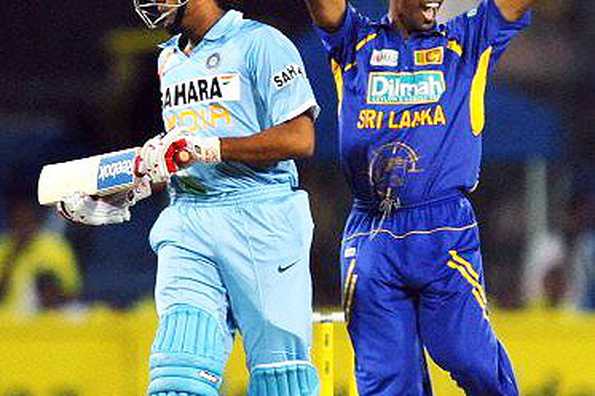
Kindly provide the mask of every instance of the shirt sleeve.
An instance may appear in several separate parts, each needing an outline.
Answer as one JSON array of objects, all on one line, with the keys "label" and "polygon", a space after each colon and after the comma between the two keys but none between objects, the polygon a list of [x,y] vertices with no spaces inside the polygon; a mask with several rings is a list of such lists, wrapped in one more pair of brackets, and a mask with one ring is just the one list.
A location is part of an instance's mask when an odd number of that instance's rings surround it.
[{"label": "shirt sleeve", "polygon": [[369,20],[358,12],[352,5],[348,3],[344,19],[338,30],[329,32],[317,26],[313,26],[319,36],[325,49],[331,58],[343,67],[351,63],[355,60],[356,44],[361,40],[360,35],[363,27],[369,25]]},{"label": "shirt sleeve", "polygon": [[263,106],[262,110],[272,126],[281,124],[309,111],[314,119],[318,116],[320,109],[316,101],[314,94],[307,76],[303,61],[297,49],[290,40],[277,30],[267,26],[254,33],[255,37],[247,61],[247,66],[256,91],[262,102]]},{"label": "shirt sleeve", "polygon": [[478,7],[450,21],[451,27],[455,31],[460,35],[465,55],[472,64],[477,64],[485,54],[489,52],[490,58],[490,69],[494,66],[513,38],[522,30],[530,24],[531,18],[531,11],[528,12],[518,20],[511,22],[505,19],[496,4],[494,0],[482,0]]}]

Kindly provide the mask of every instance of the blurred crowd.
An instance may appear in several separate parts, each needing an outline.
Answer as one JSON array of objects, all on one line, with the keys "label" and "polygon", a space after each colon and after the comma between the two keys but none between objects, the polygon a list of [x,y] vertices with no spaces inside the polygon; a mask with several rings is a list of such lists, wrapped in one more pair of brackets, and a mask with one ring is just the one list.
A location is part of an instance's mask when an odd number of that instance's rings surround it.
[{"label": "blurred crowd", "polygon": [[[130,8],[114,0],[107,5],[84,5],[86,12],[61,8],[62,15],[45,15],[16,3],[1,17],[39,18],[34,30],[14,23],[4,44],[9,55],[0,84],[4,96],[0,100],[0,231],[0,312],[30,314],[48,309],[84,310],[86,306],[100,302],[121,310],[151,296],[157,262],[146,241],[151,224],[168,200],[163,193],[134,207],[131,223],[97,228],[72,225],[59,218],[54,210],[38,206],[36,199],[36,181],[41,165],[138,145],[162,129],[158,88],[155,70],[156,50],[153,46],[162,36],[143,33]],[[595,81],[592,34],[595,27],[595,11],[587,3],[576,0],[547,0],[535,10],[533,26],[516,40],[502,59],[489,92],[484,165],[480,187],[472,196],[479,215],[488,293],[495,308],[537,308],[595,310]],[[329,68],[300,1],[237,2],[248,14],[278,26],[294,40],[302,52],[323,111],[317,124],[318,143],[316,158],[300,163],[302,187],[310,192],[316,227],[311,259],[317,307],[340,306],[340,283],[338,259],[342,225],[350,207],[350,196],[340,172],[336,154],[336,100]],[[445,19],[473,7],[475,0],[446,0]],[[359,0],[353,3],[375,18],[387,9],[384,2]],[[44,27],[54,26],[51,38],[44,34]]]}]

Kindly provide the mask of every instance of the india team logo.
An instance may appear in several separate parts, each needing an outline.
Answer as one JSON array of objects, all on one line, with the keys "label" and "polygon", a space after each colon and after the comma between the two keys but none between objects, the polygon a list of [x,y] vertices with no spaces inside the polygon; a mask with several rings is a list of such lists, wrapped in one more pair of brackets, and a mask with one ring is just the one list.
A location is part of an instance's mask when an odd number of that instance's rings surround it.
[{"label": "india team logo", "polygon": [[446,90],[446,86],[443,71],[419,71],[417,72],[372,72],[369,76],[367,99],[367,104],[385,104],[389,105],[437,103]]}]

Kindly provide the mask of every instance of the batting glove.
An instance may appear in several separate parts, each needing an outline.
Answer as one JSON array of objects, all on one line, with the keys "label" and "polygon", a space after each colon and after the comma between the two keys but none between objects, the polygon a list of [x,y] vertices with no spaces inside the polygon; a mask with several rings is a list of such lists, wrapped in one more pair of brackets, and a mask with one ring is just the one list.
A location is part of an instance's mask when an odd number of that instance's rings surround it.
[{"label": "batting glove", "polygon": [[66,219],[75,223],[96,226],[122,223],[130,220],[130,207],[134,206],[137,202],[151,195],[151,186],[149,176],[140,177],[132,190],[122,192],[103,197],[94,197],[80,193],[76,193],[65,198],[57,204],[57,211]]},{"label": "batting glove", "polygon": [[[170,177],[183,168],[191,164],[196,162],[208,164],[212,164],[221,162],[221,158],[220,139],[216,137],[201,137],[184,130],[174,130],[168,133],[159,135],[148,140],[141,149],[140,154],[135,167],[138,174],[148,174],[153,183],[160,183],[169,181]],[[186,155],[190,158],[183,158],[182,155]]]}]

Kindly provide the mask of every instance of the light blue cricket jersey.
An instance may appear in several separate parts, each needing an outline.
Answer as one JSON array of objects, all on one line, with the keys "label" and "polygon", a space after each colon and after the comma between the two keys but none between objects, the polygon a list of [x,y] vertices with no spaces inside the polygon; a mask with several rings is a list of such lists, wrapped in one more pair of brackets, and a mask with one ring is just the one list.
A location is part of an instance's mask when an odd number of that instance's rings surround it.
[{"label": "light blue cricket jersey", "polygon": [[[158,73],[160,77],[163,115],[166,132],[178,127],[203,136],[232,137],[249,136],[290,120],[311,109],[315,117],[319,110],[298,51],[289,39],[273,27],[254,21],[244,19],[242,13],[233,10],[227,12],[209,31],[188,56],[179,47],[179,34],[161,45],[162,49],[158,63]],[[287,160],[265,167],[257,167],[235,162],[225,162],[214,165],[196,164],[173,177],[169,192],[175,196],[186,194],[211,199],[269,185],[287,184],[295,188],[298,184],[297,170],[294,161]]]}]

